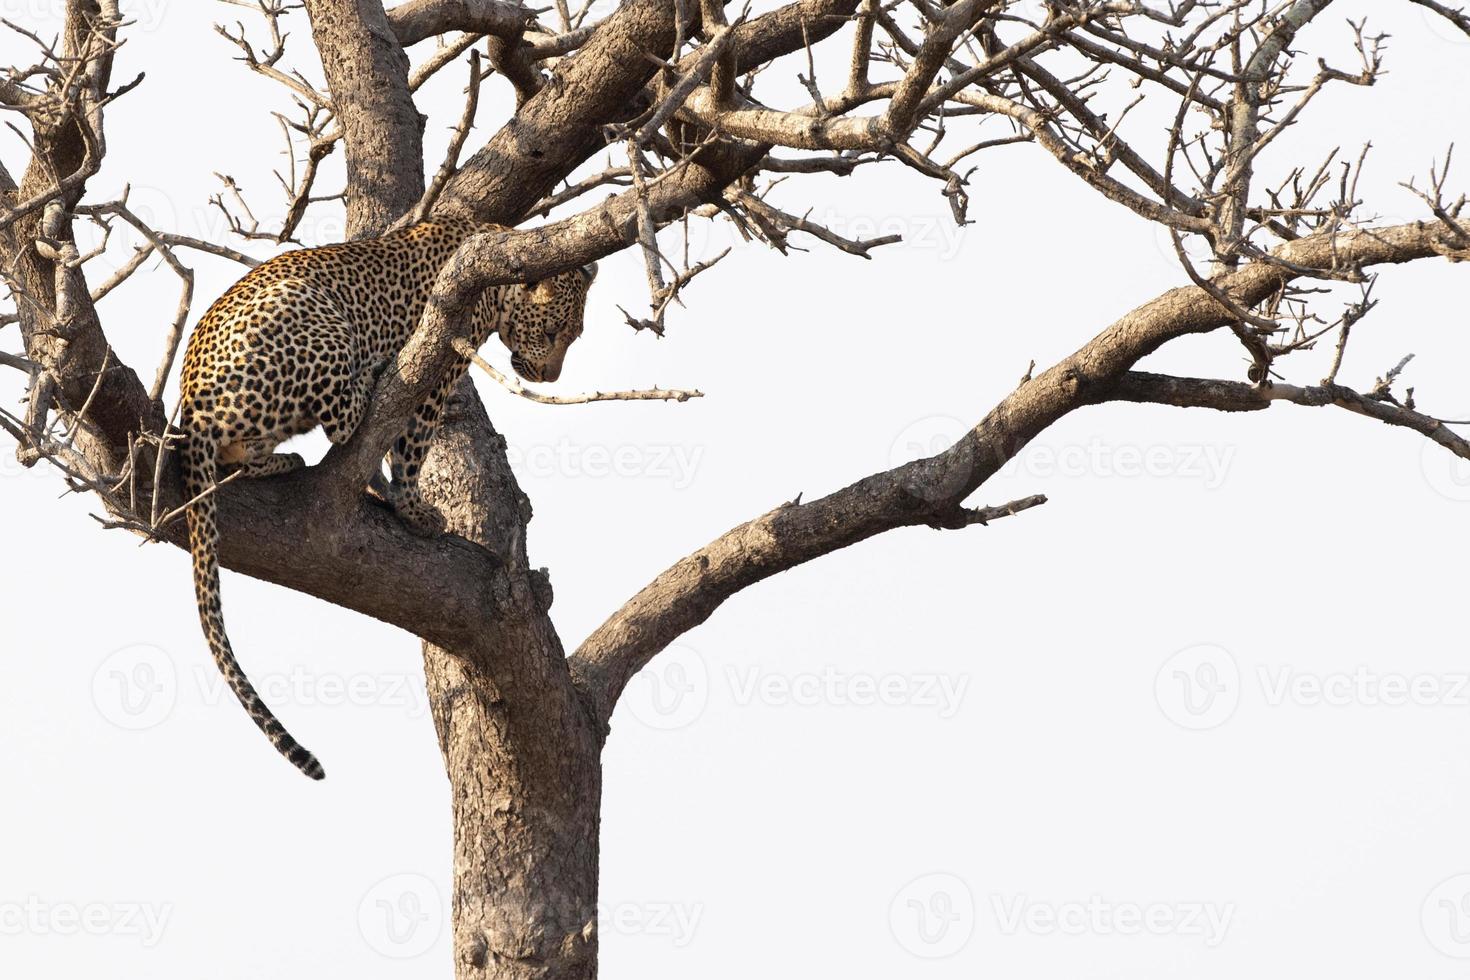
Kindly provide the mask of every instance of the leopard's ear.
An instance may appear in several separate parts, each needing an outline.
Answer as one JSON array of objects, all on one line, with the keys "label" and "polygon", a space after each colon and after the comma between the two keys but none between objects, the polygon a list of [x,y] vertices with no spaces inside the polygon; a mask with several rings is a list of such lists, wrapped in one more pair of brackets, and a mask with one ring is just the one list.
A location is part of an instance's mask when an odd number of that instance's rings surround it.
[{"label": "leopard's ear", "polygon": [[555,290],[550,280],[543,280],[527,286],[529,297],[532,303],[542,305],[551,303],[555,297]]},{"label": "leopard's ear", "polygon": [[598,271],[597,262],[593,262],[581,267],[581,271],[586,281],[589,285],[594,281]]}]

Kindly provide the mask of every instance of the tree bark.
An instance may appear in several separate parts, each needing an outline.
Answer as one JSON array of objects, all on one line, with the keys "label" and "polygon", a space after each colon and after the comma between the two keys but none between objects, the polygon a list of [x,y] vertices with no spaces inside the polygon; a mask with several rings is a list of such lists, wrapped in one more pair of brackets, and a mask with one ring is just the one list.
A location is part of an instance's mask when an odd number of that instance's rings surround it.
[{"label": "tree bark", "polygon": [[309,0],[306,4],[332,100],[343,129],[346,155],[348,238],[359,238],[379,233],[416,202],[423,189],[422,123],[408,87],[408,56],[396,41],[382,3],[377,0]]},{"label": "tree bark", "polygon": [[424,490],[445,516],[448,530],[485,546],[506,563],[493,604],[499,614],[476,640],[446,648],[425,642],[423,653],[429,698],[451,786],[454,829],[454,947],[457,978],[512,980],[591,978],[596,975],[596,920],[600,794],[599,735],[572,687],[561,644],[546,614],[552,595],[543,575],[526,567],[525,528],[532,509],[508,467],[504,439],[495,432],[471,383],[463,381],[426,465]]}]

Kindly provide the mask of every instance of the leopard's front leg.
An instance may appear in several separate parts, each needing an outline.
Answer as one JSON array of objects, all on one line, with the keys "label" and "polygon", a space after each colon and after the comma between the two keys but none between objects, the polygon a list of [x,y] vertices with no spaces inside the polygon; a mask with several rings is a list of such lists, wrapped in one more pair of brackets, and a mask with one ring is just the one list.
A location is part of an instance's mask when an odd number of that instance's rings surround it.
[{"label": "leopard's front leg", "polygon": [[423,536],[430,536],[444,532],[443,516],[423,499],[419,485],[422,468],[441,418],[444,406],[453,388],[468,367],[468,359],[459,359],[445,378],[413,415],[404,434],[395,441],[390,452],[391,483],[388,488],[388,499],[398,516],[413,533]]}]

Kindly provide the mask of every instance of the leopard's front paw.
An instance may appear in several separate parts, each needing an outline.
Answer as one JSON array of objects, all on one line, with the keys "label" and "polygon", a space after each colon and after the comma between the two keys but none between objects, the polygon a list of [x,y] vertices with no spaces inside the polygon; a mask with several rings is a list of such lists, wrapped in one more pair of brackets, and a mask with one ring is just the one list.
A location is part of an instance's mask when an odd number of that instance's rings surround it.
[{"label": "leopard's front paw", "polygon": [[254,460],[239,467],[238,472],[242,478],[261,479],[292,472],[304,468],[306,464],[302,456],[296,453],[275,453],[260,459]]}]

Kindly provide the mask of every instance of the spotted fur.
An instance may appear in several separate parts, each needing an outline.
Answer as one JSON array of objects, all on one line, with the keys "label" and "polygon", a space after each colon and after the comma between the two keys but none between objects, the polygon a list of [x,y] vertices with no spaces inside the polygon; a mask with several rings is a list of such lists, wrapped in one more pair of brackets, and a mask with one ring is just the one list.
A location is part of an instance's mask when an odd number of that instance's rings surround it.
[{"label": "spotted fur", "polygon": [[[332,443],[345,443],[362,419],[381,369],[396,356],[417,324],[437,273],[467,235],[494,227],[454,221],[432,221],[378,238],[286,253],[258,266],[233,286],[208,309],[191,336],[183,363],[181,421],[186,436],[181,456],[185,490],[192,501],[187,516],[197,602],[204,632],[216,663],[241,704],[282,755],[314,780],[324,778],[322,766],[274,717],[236,661],[224,627],[219,589],[217,508],[213,493],[200,497],[223,476],[237,470],[245,477],[267,477],[303,466],[300,455],[273,452],[282,441],[321,426]],[[474,342],[477,347],[496,332],[511,352],[514,370],[529,381],[556,381],[568,348],[581,333],[585,298],[595,267],[533,283],[488,289],[475,309]],[[423,500],[418,487],[419,474],[446,398],[469,364],[463,356],[417,411],[390,451],[390,504],[415,533],[433,534],[443,526],[440,516]]]}]

